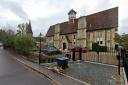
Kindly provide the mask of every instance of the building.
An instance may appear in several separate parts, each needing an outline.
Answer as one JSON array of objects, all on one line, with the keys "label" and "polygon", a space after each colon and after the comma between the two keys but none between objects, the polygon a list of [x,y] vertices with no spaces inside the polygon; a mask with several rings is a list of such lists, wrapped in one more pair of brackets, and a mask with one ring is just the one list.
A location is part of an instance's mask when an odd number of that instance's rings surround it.
[{"label": "building", "polygon": [[86,47],[90,49],[92,48],[92,43],[96,43],[95,42],[99,43],[99,45],[114,48],[115,44],[114,40],[115,34],[118,28],[118,7],[114,7],[116,8],[113,8],[96,13],[90,15],[84,16],[77,18],[76,19],[76,14],[77,14],[73,9],[68,13],[69,19],[68,21],[60,23],[50,26],[50,27],[46,35],[46,40],[47,44],[52,44],[56,47],[60,49],[63,49],[75,47],[75,46]]}]

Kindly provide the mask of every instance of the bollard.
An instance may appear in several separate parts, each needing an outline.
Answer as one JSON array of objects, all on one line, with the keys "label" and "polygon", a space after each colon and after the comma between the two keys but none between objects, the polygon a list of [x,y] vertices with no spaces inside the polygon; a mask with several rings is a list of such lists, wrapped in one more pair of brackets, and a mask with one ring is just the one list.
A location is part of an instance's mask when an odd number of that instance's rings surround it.
[{"label": "bollard", "polygon": [[82,48],[80,48],[79,51],[79,60],[82,60]]},{"label": "bollard", "polygon": [[75,51],[73,49],[73,51],[72,54],[73,52],[72,56],[72,60],[75,61]]}]

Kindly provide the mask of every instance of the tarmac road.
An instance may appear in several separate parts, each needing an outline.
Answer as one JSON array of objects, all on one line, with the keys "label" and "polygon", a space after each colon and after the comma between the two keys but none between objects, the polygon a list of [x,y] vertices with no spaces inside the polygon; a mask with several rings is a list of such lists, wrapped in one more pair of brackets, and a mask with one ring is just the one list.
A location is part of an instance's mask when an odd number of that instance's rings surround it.
[{"label": "tarmac road", "polygon": [[52,83],[44,77],[42,77],[33,72],[26,68],[25,67],[25,66],[19,63],[12,58],[6,51],[1,48],[3,47],[0,47],[0,85],[52,85]]}]

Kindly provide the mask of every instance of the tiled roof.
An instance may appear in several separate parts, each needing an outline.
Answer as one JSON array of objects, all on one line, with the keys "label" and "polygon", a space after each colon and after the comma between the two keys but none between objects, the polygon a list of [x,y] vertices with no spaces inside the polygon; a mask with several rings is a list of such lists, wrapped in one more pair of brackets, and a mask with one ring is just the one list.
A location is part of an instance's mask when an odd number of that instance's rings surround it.
[{"label": "tiled roof", "polygon": [[100,29],[110,28],[114,27],[118,27],[118,7],[114,8],[100,12],[86,16],[87,26],[87,31],[95,30]]},{"label": "tiled roof", "polygon": [[47,32],[46,36],[49,37],[54,35],[54,25],[52,26],[50,26],[49,30]]},{"label": "tiled roof", "polygon": [[78,20],[76,19],[75,18],[74,23],[66,22],[60,24],[60,34],[65,34],[76,33],[77,31]]},{"label": "tiled roof", "polygon": [[[85,16],[82,17],[86,17],[87,25],[87,31],[92,31],[100,29],[105,29],[114,27],[118,27],[118,7],[117,7],[103,11],[93,14]],[[75,19],[74,24],[73,23],[69,23],[69,21],[61,23],[60,24],[60,32],[61,36],[63,34],[75,33],[77,32],[78,24],[78,19]],[[46,35],[47,37],[55,35],[54,34],[54,24],[52,27],[51,25]]]}]

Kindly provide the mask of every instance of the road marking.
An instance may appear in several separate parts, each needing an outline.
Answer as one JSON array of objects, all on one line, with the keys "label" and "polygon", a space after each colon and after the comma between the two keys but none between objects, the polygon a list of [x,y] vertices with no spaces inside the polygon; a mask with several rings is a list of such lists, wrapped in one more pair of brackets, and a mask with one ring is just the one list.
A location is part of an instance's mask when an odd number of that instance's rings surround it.
[{"label": "road marking", "polygon": [[89,61],[84,61],[84,62],[96,64],[108,66],[114,67],[118,67],[119,66],[107,64],[95,62]]},{"label": "road marking", "polygon": [[62,75],[72,79],[76,81],[80,82],[86,85],[92,85],[90,84],[89,84],[80,80],[73,77],[69,76],[65,74],[62,74]]}]

